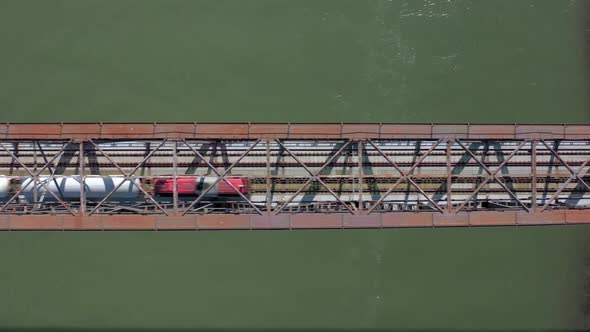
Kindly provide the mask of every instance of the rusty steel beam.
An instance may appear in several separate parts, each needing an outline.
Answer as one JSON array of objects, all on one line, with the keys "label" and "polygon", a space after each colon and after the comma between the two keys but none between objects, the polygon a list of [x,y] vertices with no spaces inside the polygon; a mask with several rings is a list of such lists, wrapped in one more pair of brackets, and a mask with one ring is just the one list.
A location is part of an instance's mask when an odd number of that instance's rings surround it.
[{"label": "rusty steel beam", "polygon": [[174,215],[178,215],[178,182],[177,184],[178,178],[178,155],[177,151],[178,147],[178,142],[174,140],[173,151],[173,205]]},{"label": "rusty steel beam", "polygon": [[37,144],[33,143],[33,171],[37,176],[36,175],[34,179],[33,190],[33,200],[34,204],[36,204],[38,200],[37,186],[38,182],[37,161]]},{"label": "rusty steel beam", "polygon": [[418,123],[262,123],[106,123],[8,123],[0,124],[0,139],[135,139],[157,138],[162,139],[250,139],[356,139],[360,138],[379,139],[437,139],[445,136],[463,139],[588,139],[590,135],[590,125],[566,124],[543,125],[533,124],[476,124],[460,123],[440,124]]},{"label": "rusty steel beam", "polygon": [[531,199],[533,213],[537,211],[537,148],[538,140],[531,140],[531,170],[532,176],[531,191]]},{"label": "rusty steel beam", "polygon": [[358,208],[360,214],[364,209],[363,208],[363,178],[364,174],[363,165],[364,152],[363,154],[364,148],[364,140],[361,140],[357,142],[357,147],[358,169],[358,183],[359,187],[358,191],[359,195],[358,200]]},{"label": "rusty steel beam", "polygon": [[280,218],[255,215],[238,215],[232,214],[176,216],[150,215],[112,216],[101,215],[93,216],[71,216],[47,215],[31,217],[8,215],[3,217],[0,223],[0,231],[53,230],[61,231],[70,230],[190,230],[261,230],[284,229],[294,230],[303,229],[348,229],[373,228],[468,227],[554,225],[590,224],[590,216],[584,211],[568,209],[564,210],[532,213],[513,211],[481,212],[475,211],[454,214],[441,214],[437,212],[423,212],[377,213],[370,215],[330,214],[283,214]]},{"label": "rusty steel beam", "polygon": [[446,213],[452,213],[452,197],[451,199],[452,192],[451,188],[452,182],[452,173],[451,154],[451,150],[454,140],[448,139],[446,143],[446,167],[447,171],[446,192],[447,200]]},{"label": "rusty steel beam", "polygon": [[86,212],[86,201],[85,178],[85,161],[84,146],[84,142],[80,142],[79,145],[79,155],[78,153],[79,161],[80,184],[80,208],[79,215],[84,216]]},{"label": "rusty steel beam", "polygon": [[270,213],[272,209],[272,188],[271,167],[271,155],[270,140],[266,140],[266,213]]}]

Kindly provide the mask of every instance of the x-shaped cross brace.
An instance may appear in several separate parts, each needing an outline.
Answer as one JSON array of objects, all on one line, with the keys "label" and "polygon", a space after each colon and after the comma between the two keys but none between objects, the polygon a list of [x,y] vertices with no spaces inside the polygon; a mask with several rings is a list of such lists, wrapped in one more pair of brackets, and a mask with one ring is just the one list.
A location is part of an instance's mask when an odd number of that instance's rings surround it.
[{"label": "x-shaped cross brace", "polygon": [[499,183],[502,188],[507,191],[510,196],[515,199],[528,211],[528,209],[516,196],[512,191],[508,189],[504,183],[499,181],[497,175],[500,170],[513,158],[516,154],[528,141],[522,141],[499,166],[492,172],[479,160],[475,156],[467,147],[457,140],[457,143],[474,159],[479,163],[488,174],[488,175],[470,195],[460,205],[455,212],[459,212],[470,201],[489,181],[494,180]]},{"label": "x-shaped cross brace", "polygon": [[[39,141],[36,141],[36,143],[42,156],[42,157],[46,164],[48,161],[47,157]],[[53,181],[58,191],[59,195],[63,197],[63,194],[59,186],[57,181],[54,176]],[[50,165],[48,168],[50,172],[51,175],[56,174],[54,173],[58,170],[56,168],[52,168]],[[35,178],[35,185],[37,184],[38,180],[39,179]]]},{"label": "x-shaped cross brace", "polygon": [[478,187],[459,207],[455,212],[459,212],[468,202],[472,197],[476,195],[478,191],[482,189],[485,184],[489,181],[493,179],[515,200],[528,212],[529,210],[527,206],[523,202],[519,200],[517,196],[498,178],[497,174],[512,157],[528,142],[526,140],[520,143],[517,147],[500,165],[494,172],[490,171],[488,167],[480,160],[476,157],[470,149],[464,145],[461,141],[457,139],[456,141],[477,163],[489,174],[487,177]]},{"label": "x-shaped cross brace", "polygon": [[331,189],[321,179],[319,174],[337,157],[349,146],[352,140],[347,141],[343,146],[326,161],[318,171],[314,172],[307,167],[301,160],[288,149],[285,146],[281,141],[277,139],[276,142],[292,157],[308,172],[311,176],[299,190],[294,194],[282,205],[278,208],[275,214],[279,214],[282,210],[314,180],[317,181],[331,193],[339,202],[345,206],[348,211],[352,214],[355,212]]},{"label": "x-shaped cross brace", "polygon": [[[210,186],[198,197],[181,213],[182,216],[186,215],[194,206],[204,198],[206,194],[214,188],[219,182],[223,180],[231,186],[235,190],[244,198],[246,197],[240,193],[233,185],[226,180],[226,177],[233,168],[251,151],[256,147],[261,140],[259,139],[232,163],[222,174],[218,173],[215,168],[202,157],[198,152],[191,148],[189,144],[184,140],[182,141],[194,152],[209,165],[210,168],[219,176],[211,186]],[[246,199],[256,210],[260,214],[262,214],[260,210],[254,206],[254,205],[250,200],[246,198]]]},{"label": "x-shaped cross brace", "polygon": [[[0,144],[0,147],[5,151],[18,163],[19,163],[28,174],[33,177],[34,181],[27,183],[27,185],[23,186],[0,208],[0,212],[2,211],[13,201],[27,188],[33,183],[37,181],[38,177],[46,168],[50,168],[52,163],[64,153],[66,148],[72,141],[72,140],[63,145],[61,149],[48,161],[45,164],[37,173],[33,173],[27,166],[22,163],[20,159],[9,150],[5,148],[3,144]],[[54,192],[50,190],[45,182],[39,183],[45,188],[46,192],[48,192],[65,208],[73,215],[76,213],[69,207],[67,203],[57,196]],[[49,182],[55,178],[55,171],[52,171],[48,179]]]},{"label": "x-shaped cross brace", "polygon": [[183,143],[194,153],[207,164],[208,167],[217,175],[220,180],[215,182],[215,185],[222,180],[227,184],[247,202],[256,210],[259,215],[262,215],[262,212],[257,208],[253,202],[249,199],[232,184],[226,177],[227,172],[222,175],[203,155],[187,143],[185,139],[182,139]]},{"label": "x-shaped cross brace", "polygon": [[[130,180],[134,173],[141,168],[144,163],[168,141],[165,139],[153,150],[128,174],[109,156],[92,140],[90,140],[91,144],[107,159],[124,175],[124,179],[114,188],[90,211],[89,215],[92,215],[103,203],[107,201],[109,197],[113,195],[127,180]],[[164,214],[169,215],[165,209],[148,193],[143,189],[141,185],[137,185],[134,181],[130,181],[133,185],[137,186],[139,190],[143,192],[149,200],[157,206]]]},{"label": "x-shaped cross brace", "polygon": [[590,186],[584,181],[582,177],[586,172],[581,175],[583,168],[587,165],[590,160],[586,160],[579,168],[576,172],[562,159],[560,155],[543,140],[541,140],[541,143],[562,163],[568,170],[572,175],[566,180],[549,200],[549,201],[545,203],[541,210],[542,211],[546,210],[549,205],[556,200],[559,195],[566,187],[569,183],[575,179],[577,179],[586,189],[590,191]]},{"label": "x-shaped cross brace", "polygon": [[439,212],[444,213],[437,203],[432,200],[418,185],[411,177],[411,173],[443,140],[442,138],[436,142],[423,154],[419,158],[412,166],[408,171],[409,172],[404,172],[384,151],[377,146],[369,139],[367,141],[376,149],[378,153],[384,157],[400,174],[401,176],[387,192],[368,210],[368,214],[375,210],[386,198],[403,180],[407,180],[411,184],[436,208]]}]

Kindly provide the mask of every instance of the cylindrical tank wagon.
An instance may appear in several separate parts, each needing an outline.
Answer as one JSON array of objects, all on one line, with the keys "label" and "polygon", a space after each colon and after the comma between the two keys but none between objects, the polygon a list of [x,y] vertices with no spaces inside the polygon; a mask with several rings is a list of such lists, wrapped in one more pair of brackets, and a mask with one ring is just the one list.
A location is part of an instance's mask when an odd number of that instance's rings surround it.
[{"label": "cylindrical tank wagon", "polygon": [[[49,193],[49,191],[65,201],[76,201],[80,200],[80,177],[72,176],[57,176],[52,179],[46,176],[40,176],[35,190],[33,177],[20,178],[20,186],[25,188],[19,196],[19,200],[29,202],[34,200],[34,192],[36,191],[38,200],[41,201],[55,200],[54,196]],[[125,176],[103,176],[99,177],[87,177],[84,181],[85,198],[90,201],[100,201],[105,197],[114,189],[118,187],[112,195],[108,199],[108,201],[136,201],[141,198],[143,194],[139,189],[141,183],[139,179],[135,179],[125,180]]]},{"label": "cylindrical tank wagon", "polygon": [[[151,194],[157,199],[168,199],[173,195],[174,187],[174,179],[169,177],[152,178],[152,179],[134,177],[127,179],[123,176],[87,176],[84,180],[85,199],[90,202],[103,200],[112,191],[117,188],[106,200],[113,202],[127,202],[144,200],[144,195],[140,188]],[[34,177],[18,177],[0,176],[0,201],[6,201],[22,188],[18,198],[19,202],[24,203],[33,202],[35,198],[39,202],[49,202],[56,201],[54,195],[65,201],[80,201],[81,176],[73,176],[56,176],[52,178],[48,176],[38,176],[36,186]],[[179,198],[194,198],[209,190],[204,197],[208,199],[220,199],[240,196],[233,188],[224,181],[217,181],[219,177],[209,176],[195,176],[193,177],[177,177],[177,190]],[[247,177],[228,177],[225,179],[244,195],[249,195],[249,182]]]},{"label": "cylindrical tank wagon", "polygon": [[12,185],[12,178],[10,177],[4,176],[0,176],[0,201],[5,200],[10,196]]}]

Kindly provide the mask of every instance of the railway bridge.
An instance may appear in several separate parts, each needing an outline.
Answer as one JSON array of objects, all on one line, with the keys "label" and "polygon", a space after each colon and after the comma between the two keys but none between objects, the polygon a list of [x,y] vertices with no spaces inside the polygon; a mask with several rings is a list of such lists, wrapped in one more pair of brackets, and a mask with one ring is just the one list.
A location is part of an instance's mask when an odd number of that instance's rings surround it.
[{"label": "railway bridge", "polygon": [[527,225],[590,223],[590,125],[471,124],[316,123],[95,123],[0,124],[0,230],[175,230],[364,228]]}]

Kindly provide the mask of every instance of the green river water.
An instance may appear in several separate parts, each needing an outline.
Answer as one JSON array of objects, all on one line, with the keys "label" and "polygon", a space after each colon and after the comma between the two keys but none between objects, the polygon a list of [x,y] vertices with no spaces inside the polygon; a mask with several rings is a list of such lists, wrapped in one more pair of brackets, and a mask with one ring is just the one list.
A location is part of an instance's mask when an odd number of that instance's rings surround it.
[{"label": "green river water", "polygon": [[[0,122],[151,121],[403,122],[590,123],[587,94],[586,3],[579,1],[437,1],[215,0],[189,1],[5,0],[0,2]],[[162,327],[183,330],[211,328],[350,329],[555,329],[583,329],[586,319],[586,253],[590,229],[584,226],[552,227],[363,230],[353,231],[97,232],[0,232],[0,329],[145,329]]]}]

